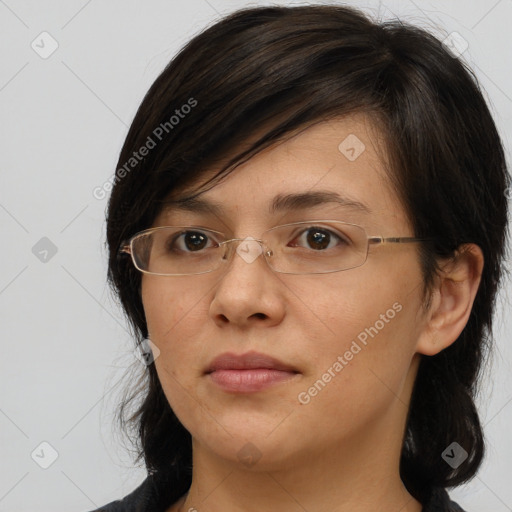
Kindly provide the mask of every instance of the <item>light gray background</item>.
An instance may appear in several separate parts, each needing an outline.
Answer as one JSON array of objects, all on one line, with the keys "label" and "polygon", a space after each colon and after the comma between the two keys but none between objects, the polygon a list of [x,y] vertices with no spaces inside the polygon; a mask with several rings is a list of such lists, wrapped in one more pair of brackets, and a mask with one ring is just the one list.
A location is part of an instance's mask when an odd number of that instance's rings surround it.
[{"label": "light gray background", "polygon": [[[102,185],[113,173],[121,145],[140,101],[155,78],[181,46],[206,25],[236,8],[265,3],[230,0],[143,1],[99,0],[46,1],[0,0],[0,150],[0,226],[2,237],[0,252],[0,318],[2,333],[2,356],[0,360],[0,511],[84,512],[126,495],[146,477],[143,468],[134,468],[129,454],[123,449],[123,439],[112,426],[113,410],[128,379],[123,377],[129,369],[141,364],[133,355],[131,338],[120,311],[105,285],[106,265],[104,214],[107,201],[94,199],[92,189]],[[486,91],[508,151],[512,134],[512,38],[511,34],[512,0],[466,1],[385,0],[352,3],[384,19],[395,16],[445,35],[457,30],[470,45],[461,57],[470,63]],[[512,441],[511,338],[510,302],[504,291],[500,298],[496,327],[497,349],[479,404],[488,443],[488,454],[482,470],[470,484],[450,493],[469,512],[512,511]],[[46,30],[60,45],[52,55],[44,60],[30,46]],[[43,263],[31,250],[43,236],[50,239],[58,251]],[[50,461],[51,450],[41,442],[48,442],[59,454],[49,469],[42,469],[30,456],[41,462]]]}]

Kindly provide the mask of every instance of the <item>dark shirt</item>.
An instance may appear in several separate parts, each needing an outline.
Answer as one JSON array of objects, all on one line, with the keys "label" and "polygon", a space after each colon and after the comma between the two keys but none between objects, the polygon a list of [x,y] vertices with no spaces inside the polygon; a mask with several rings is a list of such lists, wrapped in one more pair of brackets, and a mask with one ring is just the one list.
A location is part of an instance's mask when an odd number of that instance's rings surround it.
[{"label": "dark shirt", "polygon": [[[165,512],[166,509],[157,505],[158,492],[151,478],[149,476],[142,484],[129,494],[122,499],[110,503],[91,512]],[[422,512],[464,512],[464,510],[455,503],[451,501],[447,492],[444,488],[436,488],[432,492],[427,502],[423,504]]]}]

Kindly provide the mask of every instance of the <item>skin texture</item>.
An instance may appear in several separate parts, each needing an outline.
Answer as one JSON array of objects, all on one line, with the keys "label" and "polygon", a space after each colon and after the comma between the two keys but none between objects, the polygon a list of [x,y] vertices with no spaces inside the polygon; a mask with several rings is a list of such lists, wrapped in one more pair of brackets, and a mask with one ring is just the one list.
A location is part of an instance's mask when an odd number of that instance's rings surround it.
[{"label": "skin texture", "polygon": [[[143,275],[141,291],[151,339],[162,352],[154,362],[168,402],[193,438],[193,480],[190,492],[168,510],[211,512],[278,510],[282,512],[309,511],[421,511],[421,505],[407,491],[399,478],[399,459],[409,402],[421,354],[434,355],[455,341],[467,321],[479,282],[484,259],[478,246],[471,245],[453,262],[445,262],[427,311],[423,304],[423,285],[416,244],[391,244],[370,249],[367,262],[357,269],[321,275],[289,275],[272,272],[261,255],[252,264],[235,254],[228,267],[203,275],[166,277]],[[224,216],[170,212],[160,214],[152,226],[197,225],[225,232],[231,237],[255,236],[276,225],[305,220],[337,219],[362,225],[370,236],[415,236],[385,170],[385,152],[378,132],[367,118],[357,115],[316,125],[250,159],[202,197],[221,202],[226,210]],[[242,354],[252,350],[265,353],[294,367],[299,373],[290,380],[256,393],[236,394],[222,391],[203,373],[213,358],[227,351]],[[268,206],[276,194],[330,189],[365,204],[371,211],[367,213],[330,202],[307,210],[268,214]],[[347,352],[358,335],[381,319],[383,314],[388,321],[353,356],[307,404],[299,402],[298,395],[305,392]],[[351,162],[337,147],[351,133],[366,145],[359,157]],[[252,462],[240,457],[252,452]],[[395,305],[395,315],[386,314]]]}]

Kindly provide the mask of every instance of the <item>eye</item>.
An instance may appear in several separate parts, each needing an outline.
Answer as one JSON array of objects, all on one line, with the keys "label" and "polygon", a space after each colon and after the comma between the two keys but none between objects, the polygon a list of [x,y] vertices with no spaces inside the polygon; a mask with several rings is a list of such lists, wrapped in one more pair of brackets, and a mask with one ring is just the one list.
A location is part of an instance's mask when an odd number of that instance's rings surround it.
[{"label": "eye", "polygon": [[[174,251],[178,250],[186,252],[198,252],[205,248],[210,240],[206,233],[199,231],[186,231],[175,235],[171,236],[166,243],[166,249],[169,251]],[[217,247],[216,243],[213,247]]]},{"label": "eye", "polygon": [[[289,246],[295,247],[295,246],[307,244],[309,248],[320,251],[332,248],[338,245],[342,246],[347,246],[351,245],[350,239],[346,236],[337,234],[330,230],[322,227],[310,227],[302,232],[301,234],[289,243]],[[299,239],[299,243],[295,242]]]}]

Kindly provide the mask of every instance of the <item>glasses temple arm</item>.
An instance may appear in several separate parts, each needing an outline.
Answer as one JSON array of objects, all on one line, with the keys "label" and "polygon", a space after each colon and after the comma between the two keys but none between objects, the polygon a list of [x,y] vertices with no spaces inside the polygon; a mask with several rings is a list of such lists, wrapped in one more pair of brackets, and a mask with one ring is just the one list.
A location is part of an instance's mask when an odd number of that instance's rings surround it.
[{"label": "glasses temple arm", "polygon": [[425,238],[407,237],[383,237],[373,236],[368,238],[368,244],[393,243],[413,243],[427,241],[429,240]]}]

